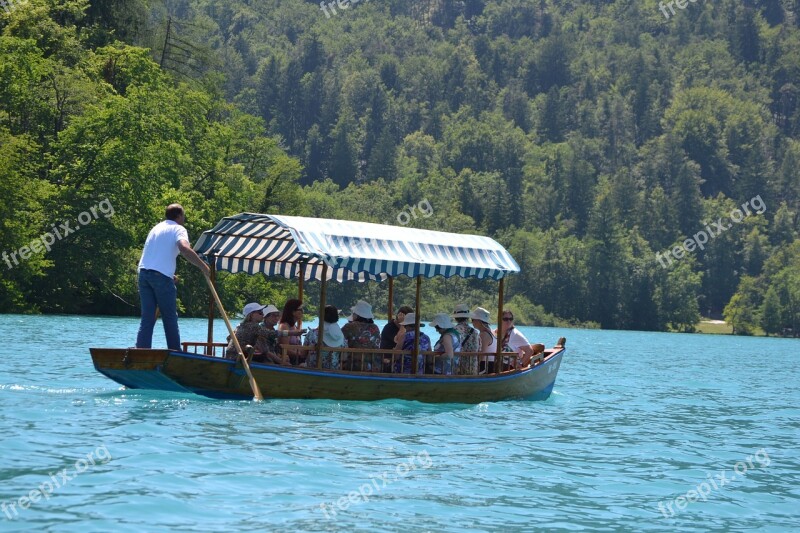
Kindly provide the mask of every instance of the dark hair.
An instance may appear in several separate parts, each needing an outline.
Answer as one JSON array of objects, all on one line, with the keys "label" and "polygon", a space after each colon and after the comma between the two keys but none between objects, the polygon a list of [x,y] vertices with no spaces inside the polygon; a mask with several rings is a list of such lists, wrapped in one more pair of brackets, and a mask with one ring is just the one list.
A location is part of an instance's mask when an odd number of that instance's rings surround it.
[{"label": "dark hair", "polygon": [[510,316],[511,315],[512,320],[514,319],[514,315],[512,311],[508,310],[503,310],[503,312],[502,316],[504,317],[507,312]]},{"label": "dark hair", "polygon": [[414,310],[409,306],[401,306],[398,310],[396,314],[402,313],[407,314],[414,312]]},{"label": "dark hair", "polygon": [[334,323],[338,322],[339,312],[335,306],[331,305],[326,305],[324,312],[323,318],[326,323]]},{"label": "dark hair", "polygon": [[302,301],[298,299],[289,299],[284,306],[280,320],[281,323],[286,323],[292,325],[296,324],[296,321],[293,315],[296,310],[302,307]]},{"label": "dark hair", "polygon": [[353,322],[364,322],[370,324],[374,324],[374,323],[373,319],[368,319],[354,313],[353,314],[354,317]]},{"label": "dark hair", "polygon": [[165,215],[165,219],[174,221],[179,217],[184,214],[184,208],[179,204],[175,203],[170,205],[166,208]]}]

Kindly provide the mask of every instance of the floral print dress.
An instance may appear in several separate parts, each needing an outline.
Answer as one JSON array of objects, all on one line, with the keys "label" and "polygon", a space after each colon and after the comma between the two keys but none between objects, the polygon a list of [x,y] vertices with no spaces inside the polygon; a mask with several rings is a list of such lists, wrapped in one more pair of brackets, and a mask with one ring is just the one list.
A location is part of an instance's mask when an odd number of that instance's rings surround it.
[{"label": "floral print dress", "polygon": [[[465,352],[481,352],[480,334],[476,329],[472,327],[466,322],[458,322],[455,329],[459,332],[462,342],[460,351]],[[460,375],[478,375],[478,357],[474,356],[461,356],[455,372]]]},{"label": "floral print dress", "polygon": [[[380,346],[380,330],[376,324],[372,323],[357,321],[352,321],[341,328],[349,348],[371,348],[378,349]],[[348,363],[342,367],[347,370],[366,371],[381,370],[382,364],[382,356],[379,354],[350,354]],[[361,363],[363,359],[363,369]]]},{"label": "floral print dress", "polygon": [[[264,329],[260,322],[243,322],[238,325],[234,331],[234,333],[243,351],[247,345],[249,345],[256,347],[259,335]],[[226,352],[226,358],[232,359],[236,359],[238,355],[233,339],[229,338],[229,343]]]}]

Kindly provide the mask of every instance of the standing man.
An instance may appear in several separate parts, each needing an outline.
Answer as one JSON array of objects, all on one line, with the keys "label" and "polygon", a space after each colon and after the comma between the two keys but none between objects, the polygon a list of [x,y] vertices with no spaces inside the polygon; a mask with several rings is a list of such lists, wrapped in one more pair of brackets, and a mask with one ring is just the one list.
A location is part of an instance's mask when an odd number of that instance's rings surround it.
[{"label": "standing man", "polygon": [[156,319],[156,308],[160,309],[168,347],[172,350],[181,350],[176,303],[177,295],[175,280],[176,259],[179,253],[206,275],[210,276],[210,269],[191,247],[187,231],[183,226],[185,222],[185,212],[180,204],[171,204],[166,209],[165,220],[153,227],[147,238],[138,267],[138,282],[142,311],[142,316],[136,342],[136,348],[151,348],[153,331]]}]

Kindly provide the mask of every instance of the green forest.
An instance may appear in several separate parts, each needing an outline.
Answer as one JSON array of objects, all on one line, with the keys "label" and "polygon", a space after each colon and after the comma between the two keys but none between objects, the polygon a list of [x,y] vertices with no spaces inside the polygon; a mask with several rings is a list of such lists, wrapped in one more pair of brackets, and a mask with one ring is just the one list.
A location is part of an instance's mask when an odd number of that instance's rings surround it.
[{"label": "green forest", "polygon": [[[8,0],[0,6],[0,268],[0,308],[4,312],[139,315],[135,270],[146,235],[172,201],[183,204],[192,241],[226,215],[249,212],[347,219],[491,236],[507,247],[522,268],[506,285],[507,306],[517,313],[519,323],[691,332],[703,317],[724,318],[738,334],[800,335],[800,0],[626,0],[354,0],[324,3],[296,0]],[[450,310],[457,301],[497,310],[495,282],[438,278],[424,283],[423,314]],[[221,274],[219,291],[230,313],[251,299],[280,305],[297,292],[295,282]],[[179,293],[182,316],[207,314],[209,294],[200,274],[181,259]],[[346,308],[362,297],[385,310],[386,284],[330,285],[328,301]],[[400,280],[395,305],[413,303],[412,282]],[[314,284],[306,285],[308,303],[317,302]]]}]

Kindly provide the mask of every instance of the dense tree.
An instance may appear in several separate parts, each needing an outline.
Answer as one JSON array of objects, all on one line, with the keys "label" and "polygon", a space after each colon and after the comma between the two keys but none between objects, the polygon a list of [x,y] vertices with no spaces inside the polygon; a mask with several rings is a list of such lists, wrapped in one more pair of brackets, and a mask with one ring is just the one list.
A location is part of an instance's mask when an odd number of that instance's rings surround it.
[{"label": "dense tree", "polygon": [[[72,312],[136,312],[135,264],[145,233],[169,201],[181,201],[188,207],[193,238],[225,215],[246,210],[374,221],[493,236],[508,246],[523,269],[507,283],[510,306],[537,323],[598,323],[606,327],[692,331],[700,312],[728,316],[737,331],[798,335],[800,324],[797,240],[800,208],[800,28],[797,1],[701,2],[665,21],[657,7],[613,0],[593,2],[443,0],[360,2],[326,9],[311,1],[127,0],[29,0],[23,8],[0,12],[0,192],[7,201],[0,211],[0,244],[7,253],[19,252],[60,220],[69,220],[106,198],[116,214],[97,219],[69,239],[8,265],[0,283],[0,300],[6,310],[52,308]],[[433,280],[424,309],[448,308],[458,298],[492,307],[494,286],[480,280]],[[221,276],[231,302],[291,294],[290,283]],[[203,288],[188,270],[179,295],[188,314],[205,309]],[[334,288],[330,300],[346,306],[358,291],[383,298],[386,288],[372,284]],[[737,208],[760,198],[763,212],[736,215]],[[400,297],[413,298],[413,284],[397,284]],[[402,217],[421,205],[431,208],[424,216]]]}]

